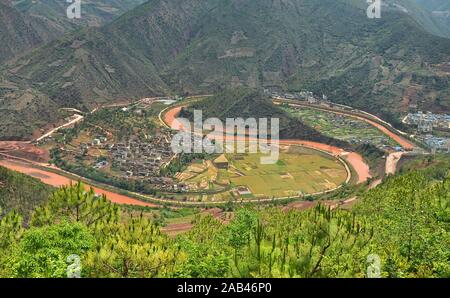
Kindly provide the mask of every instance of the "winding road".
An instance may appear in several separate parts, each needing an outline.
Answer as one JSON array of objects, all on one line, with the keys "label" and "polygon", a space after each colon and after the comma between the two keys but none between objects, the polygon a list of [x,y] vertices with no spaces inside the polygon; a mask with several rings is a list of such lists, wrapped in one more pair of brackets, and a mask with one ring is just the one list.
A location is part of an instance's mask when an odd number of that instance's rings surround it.
[{"label": "winding road", "polygon": [[[47,184],[57,187],[74,183],[74,180],[66,177],[66,174],[75,177],[77,176],[70,173],[66,173],[62,170],[50,165],[12,156],[8,156],[6,152],[0,153],[4,159],[0,159],[0,165],[39,179]],[[280,140],[280,145],[299,145],[322,151],[345,160],[354,170],[357,175],[356,183],[362,183],[371,177],[369,167],[360,154],[353,152],[349,152],[337,147],[325,144],[310,141],[298,140]],[[171,202],[164,199],[154,198],[138,194],[135,195],[155,203],[146,202],[124,195],[117,193],[121,190],[114,191],[106,190],[99,187],[93,187],[96,193],[106,195],[108,199],[115,203],[120,204],[153,207],[157,207],[164,203]],[[176,118],[183,106],[171,106],[160,113],[159,118],[162,124],[170,128],[178,130],[183,128],[177,123]],[[395,168],[401,154],[391,154],[386,161],[386,173],[395,173]],[[61,128],[67,127],[83,120],[83,116],[77,114],[76,117],[67,123],[53,129],[36,140],[40,140],[49,136]],[[393,134],[393,138],[402,142],[406,140],[394,134],[383,126],[369,119],[362,117],[356,117],[359,119],[367,122],[389,135]],[[205,205],[205,203],[199,202],[179,202],[178,205],[189,206],[196,206]],[[411,143],[404,143],[405,146],[412,146]],[[226,203],[228,202],[214,202],[214,204]],[[266,200],[255,200],[263,203]],[[86,187],[91,187],[87,181]],[[57,174],[55,170],[61,173]],[[48,172],[45,168],[49,168]],[[272,202],[272,199],[267,200]]]}]

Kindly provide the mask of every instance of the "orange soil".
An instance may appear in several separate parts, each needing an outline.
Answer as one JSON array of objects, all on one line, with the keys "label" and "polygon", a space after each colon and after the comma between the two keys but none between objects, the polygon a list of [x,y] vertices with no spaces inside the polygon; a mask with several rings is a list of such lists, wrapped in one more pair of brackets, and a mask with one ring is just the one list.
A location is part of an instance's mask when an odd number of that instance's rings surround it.
[{"label": "orange soil", "polygon": [[[56,187],[60,187],[62,186],[76,183],[77,182],[61,175],[54,173],[35,168],[25,162],[9,160],[0,160],[0,165],[10,169],[36,178],[40,180],[44,183]],[[95,187],[92,187],[97,195],[106,195],[107,199],[114,203],[118,204],[127,205],[133,205],[147,207],[159,207],[159,205],[154,204],[145,202],[122,195]],[[86,185],[86,189],[92,188],[90,187],[92,186]]]},{"label": "orange soil", "polygon": [[[179,234],[187,232],[191,230],[193,226],[193,224],[189,222],[183,222],[181,223],[173,223],[161,228],[161,231],[169,235],[170,236],[175,236]],[[205,215],[208,214],[212,215],[215,218],[226,224],[229,222],[225,220],[221,219],[223,212],[220,208],[213,208],[211,209],[207,209],[202,211],[201,213]]]},{"label": "orange soil", "polygon": [[411,151],[414,149],[414,145],[410,142],[392,132],[382,125],[371,120],[362,117],[356,116],[350,116],[360,120],[365,121],[366,122],[377,128],[384,133],[393,139],[399,144],[406,150]]},{"label": "orange soil", "polygon": [[[281,145],[301,145],[307,147],[324,151],[336,156],[340,156],[344,157],[350,165],[351,165],[358,175],[358,179],[357,183],[361,183],[365,182],[369,178],[371,178],[369,166],[365,162],[362,157],[362,156],[357,153],[353,152],[347,152],[340,148],[333,146],[316,142],[311,141],[297,140],[280,140],[279,143]],[[169,110],[163,115],[165,123],[173,129],[178,130],[183,129],[182,125],[175,119],[181,110],[183,106],[179,106]],[[236,137],[236,140],[249,140],[249,138]],[[224,138],[226,139],[226,135]],[[375,122],[372,123],[376,124]]]},{"label": "orange soil", "polygon": [[45,162],[49,160],[49,154],[47,150],[40,148],[35,146],[29,142],[17,141],[0,141],[0,153],[6,154],[39,162]]}]

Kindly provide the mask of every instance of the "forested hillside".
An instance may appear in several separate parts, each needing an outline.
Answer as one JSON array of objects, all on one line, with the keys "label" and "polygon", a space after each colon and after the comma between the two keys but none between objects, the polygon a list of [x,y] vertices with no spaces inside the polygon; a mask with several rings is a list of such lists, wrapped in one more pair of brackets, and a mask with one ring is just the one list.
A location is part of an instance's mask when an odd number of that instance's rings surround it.
[{"label": "forested hillside", "polygon": [[37,179],[12,171],[0,166],[0,208],[5,214],[12,210],[16,210],[27,219],[32,211],[39,205],[45,202],[52,192],[53,188],[44,184]]},{"label": "forested hillside", "polygon": [[[273,88],[283,90],[311,90],[320,96],[325,93],[332,100],[365,109],[392,121],[412,103],[426,110],[449,111],[450,88],[446,63],[450,60],[450,39],[441,38],[428,33],[409,15],[397,10],[387,10],[379,20],[367,19],[365,1],[343,0],[273,0],[225,0],[151,0],[102,27],[78,31],[45,46],[11,65],[6,66],[1,74],[3,86],[0,91],[7,99],[0,104],[0,115],[13,114],[15,119],[0,124],[3,138],[27,138],[42,120],[53,122],[56,114],[50,112],[58,107],[73,107],[87,110],[97,104],[123,98],[133,98],[174,93],[183,94],[214,93],[228,87],[244,86],[258,88]],[[27,121],[19,132],[13,132],[9,127],[17,124],[22,118]]]},{"label": "forested hillside", "polygon": [[0,64],[5,61],[12,58],[59,36],[63,33],[62,28],[54,27],[48,22],[44,20],[23,14],[14,8],[8,5],[6,1],[0,2],[0,39],[2,43],[0,50]]},{"label": "forested hillside", "polygon": [[70,4],[66,1],[54,0],[12,0],[12,5],[23,13],[41,18],[61,27],[67,32],[83,26],[99,26],[108,23],[116,17],[146,1],[144,0],[83,0],[81,3],[81,19],[69,19],[66,14],[66,11]]},{"label": "forested hillside", "polygon": [[63,188],[55,192],[45,205],[35,210],[29,228],[22,228],[19,214],[13,213],[2,217],[0,224],[0,277],[66,277],[67,260],[68,255],[77,254],[81,259],[83,277],[366,277],[369,272],[378,272],[374,266],[368,271],[367,266],[380,259],[380,276],[385,277],[450,277],[450,183],[448,167],[429,168],[395,177],[390,177],[380,186],[363,194],[353,211],[334,210],[321,206],[305,211],[284,211],[278,207],[264,209],[248,207],[236,209],[234,219],[227,225],[210,216],[197,217],[193,230],[172,239],[160,232],[159,227],[144,217],[131,217],[104,198],[96,198],[93,192],[86,193],[82,185]]}]

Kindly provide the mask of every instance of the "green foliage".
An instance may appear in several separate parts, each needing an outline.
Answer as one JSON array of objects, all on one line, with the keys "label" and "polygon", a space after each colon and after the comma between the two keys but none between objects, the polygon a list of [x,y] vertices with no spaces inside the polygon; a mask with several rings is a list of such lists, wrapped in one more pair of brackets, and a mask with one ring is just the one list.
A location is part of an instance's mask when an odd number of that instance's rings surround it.
[{"label": "green foliage", "polygon": [[29,220],[30,214],[35,207],[45,202],[51,193],[53,188],[43,183],[37,179],[5,168],[0,166],[0,208],[2,208],[5,213],[15,210],[23,216],[26,222]]},{"label": "green foliage", "polygon": [[398,177],[390,178],[381,186],[370,191],[358,205],[356,210],[358,214],[363,214],[369,220],[375,231],[376,237],[373,244],[375,252],[381,256],[386,266],[384,274],[390,277],[450,277],[450,265],[448,261],[450,257],[450,180],[447,176],[442,182],[434,181],[432,175],[425,175],[426,172],[415,172]]},{"label": "green foliage", "polygon": [[138,277],[142,278],[157,277],[166,277],[171,275],[174,271],[175,265],[183,260],[183,253],[174,245],[170,241],[167,236],[161,233],[158,227],[146,219],[141,217],[137,218],[132,218],[124,223],[107,224],[97,227],[95,234],[97,238],[96,248],[88,253],[85,259],[86,269],[88,276],[95,277]]},{"label": "green foliage", "polygon": [[[13,211],[1,218],[0,223],[0,253],[4,249],[10,248],[8,247],[13,244],[18,240],[19,240],[23,233],[22,222],[22,218],[19,214]],[[0,215],[1,213],[1,207],[0,209]]]},{"label": "green foliage", "polygon": [[85,226],[79,223],[63,223],[61,224],[53,225],[37,228],[32,228],[26,231],[17,245],[13,250],[12,255],[8,260],[10,267],[10,277],[24,277],[28,278],[43,277],[66,277],[68,265],[67,258],[71,255],[82,255],[94,245],[94,238]]},{"label": "green foliage", "polygon": [[68,269],[67,257],[73,254],[80,255],[83,277],[318,277],[366,277],[368,256],[375,254],[381,257],[381,276],[386,277],[450,277],[450,181],[447,167],[445,176],[439,166],[411,172],[401,176],[391,176],[379,186],[365,193],[361,193],[359,202],[352,211],[336,210],[320,205],[311,210],[299,211],[293,210],[287,211],[277,207],[236,209],[231,221],[227,225],[210,215],[197,215],[193,221],[193,228],[188,232],[172,239],[160,231],[158,225],[143,216],[121,216],[122,212],[103,197],[96,197],[92,190],[87,192],[81,183],[61,188],[55,192],[46,204],[35,211],[30,227],[22,227],[20,215],[12,211],[0,220],[0,277],[65,277]]},{"label": "green foliage", "polygon": [[80,222],[87,226],[95,225],[104,222],[117,222],[119,218],[119,207],[107,200],[105,196],[97,196],[92,188],[87,192],[83,183],[79,182],[73,186],[65,186],[54,192],[46,205],[37,208],[33,214],[31,222],[32,226],[40,226],[52,224],[64,220],[68,220],[74,222]]},{"label": "green foliage", "polygon": [[180,246],[181,250],[185,252],[187,256],[185,261],[175,273],[175,276],[180,277],[208,278],[223,277],[228,277],[230,265],[230,252],[228,248],[225,244],[227,240],[225,235],[226,229],[218,220],[209,215],[207,216],[197,216],[195,220],[193,229],[186,234],[182,236],[176,241]]},{"label": "green foliage", "polygon": [[313,210],[305,212],[297,212],[293,211],[286,213],[278,209],[271,209],[263,211],[257,223],[251,230],[250,242],[235,256],[233,274],[238,277],[359,277],[364,276],[363,269],[364,260],[368,253],[368,245],[373,235],[372,230],[360,219],[356,219],[353,215],[346,212],[334,212],[320,205]]}]

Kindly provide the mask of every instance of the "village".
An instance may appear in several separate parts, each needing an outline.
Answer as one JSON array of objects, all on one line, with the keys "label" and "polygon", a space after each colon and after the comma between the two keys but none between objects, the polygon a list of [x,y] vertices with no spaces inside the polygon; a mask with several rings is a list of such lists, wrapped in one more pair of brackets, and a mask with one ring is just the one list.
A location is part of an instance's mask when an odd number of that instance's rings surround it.
[{"label": "village", "polygon": [[[450,115],[444,114],[435,114],[431,112],[425,112],[419,111],[416,113],[410,113],[404,118],[402,122],[407,125],[414,127],[418,135],[416,138],[429,147],[432,153],[440,152],[443,153],[450,153],[450,137],[447,136],[450,135]],[[441,132],[444,136],[436,135]]]},{"label": "village", "polygon": [[[450,153],[450,115],[444,114],[437,114],[430,112],[425,112],[419,111],[415,113],[409,113],[403,118],[402,122],[410,127],[414,128],[415,133],[411,136],[428,148],[431,153]],[[289,92],[282,92],[275,89],[264,89],[265,94],[275,99],[288,99],[301,101],[312,105],[321,106],[328,108],[333,107],[344,110],[354,112],[362,112],[351,107],[344,105],[331,102],[325,94],[318,98],[312,91]],[[385,137],[374,137],[367,136],[360,138],[351,137],[346,139],[351,143],[356,144],[365,143],[363,144],[371,143],[375,145],[380,149],[384,150],[403,151],[402,147],[394,145]],[[354,129],[360,129],[358,122],[351,123],[343,117],[330,115],[330,121],[338,128],[342,128],[351,124]]]},{"label": "village", "polygon": [[80,148],[85,154],[93,149],[98,149],[107,152],[106,156],[99,161],[95,161],[91,166],[97,170],[105,170],[109,168],[109,173],[119,177],[128,181],[139,180],[145,183],[155,189],[166,191],[178,191],[182,186],[177,185],[172,178],[161,175],[161,170],[171,162],[175,156],[171,148],[171,135],[170,131],[162,130],[149,137],[144,141],[138,138],[132,138],[131,140],[118,142],[114,141],[109,141],[106,136],[96,136],[90,144],[84,143],[80,143]]}]

